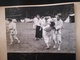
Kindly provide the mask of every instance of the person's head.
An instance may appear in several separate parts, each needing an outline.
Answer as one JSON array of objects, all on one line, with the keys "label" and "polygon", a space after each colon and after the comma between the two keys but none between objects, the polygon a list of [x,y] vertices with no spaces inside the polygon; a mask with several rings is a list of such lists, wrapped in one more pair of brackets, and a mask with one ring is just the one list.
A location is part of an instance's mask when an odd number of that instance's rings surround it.
[{"label": "person's head", "polygon": [[43,16],[40,18],[43,19],[45,17]]},{"label": "person's head", "polygon": [[38,15],[35,17],[40,18],[40,16]]},{"label": "person's head", "polygon": [[15,24],[17,21],[16,19],[12,19],[12,20]]},{"label": "person's head", "polygon": [[50,26],[53,27],[55,26],[55,23],[54,22],[50,22]]},{"label": "person's head", "polygon": [[8,19],[9,22],[12,22],[12,19]]},{"label": "person's head", "polygon": [[59,13],[55,16],[57,19],[57,20],[61,19],[61,13]]},{"label": "person's head", "polygon": [[46,22],[49,18],[47,17],[45,17]]}]

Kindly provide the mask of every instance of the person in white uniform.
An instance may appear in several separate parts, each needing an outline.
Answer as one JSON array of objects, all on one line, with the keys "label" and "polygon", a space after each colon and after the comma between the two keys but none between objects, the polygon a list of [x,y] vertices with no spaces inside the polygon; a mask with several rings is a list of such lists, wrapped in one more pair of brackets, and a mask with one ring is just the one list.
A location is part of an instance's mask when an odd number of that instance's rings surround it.
[{"label": "person in white uniform", "polygon": [[18,41],[19,44],[20,42],[20,41],[17,36],[17,32],[16,23],[13,19],[9,19],[9,27],[10,37],[10,41],[11,39],[10,45],[13,44],[14,39]]},{"label": "person in white uniform", "polygon": [[55,20],[54,19],[55,25],[55,32],[53,34],[53,39],[55,43],[54,48],[56,48],[56,43],[58,43],[58,50],[60,50],[61,42],[62,44],[61,34],[61,30],[63,26],[63,21],[61,19],[61,14],[59,14],[61,13],[57,14]]},{"label": "person in white uniform", "polygon": [[41,21],[43,21],[42,24],[43,31],[43,35],[44,41],[47,47],[45,48],[49,49],[50,45],[51,37],[52,32],[51,34],[52,26],[50,22],[50,19],[47,17],[46,17]]}]

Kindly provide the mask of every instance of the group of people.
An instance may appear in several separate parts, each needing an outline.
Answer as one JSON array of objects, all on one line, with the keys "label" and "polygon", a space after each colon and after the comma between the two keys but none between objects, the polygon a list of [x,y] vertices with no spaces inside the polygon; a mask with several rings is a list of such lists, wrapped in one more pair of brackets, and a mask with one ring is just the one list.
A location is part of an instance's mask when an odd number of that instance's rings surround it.
[{"label": "group of people", "polygon": [[38,15],[34,18],[34,23],[33,28],[34,26],[36,31],[35,32],[35,36],[36,40],[42,40],[42,37],[47,47],[45,48],[49,49],[51,44],[50,42],[51,40],[55,43],[54,44],[53,48],[57,48],[56,45],[58,44],[58,50],[60,50],[61,42],[62,44],[61,34],[61,30],[63,26],[63,21],[61,19],[61,15],[59,12],[56,16],[55,14],[55,18],[52,18],[49,16],[39,18],[41,17]]},{"label": "group of people", "polygon": [[[41,18],[38,14],[33,20],[34,23],[33,26],[35,29],[35,36],[36,40],[42,40],[43,39],[47,47],[45,48],[49,49],[51,44],[50,43],[51,39],[54,43],[53,49],[54,48],[56,48],[57,43],[58,45],[58,50],[60,50],[61,42],[62,44],[61,34],[61,30],[63,26],[63,21],[61,19],[61,15],[59,12],[56,16],[55,14],[55,18],[51,18],[50,16],[42,17]],[[10,36],[10,41],[11,39],[10,44],[10,45],[13,44],[14,39],[18,41],[19,44],[20,42],[20,41],[17,36],[17,30],[16,25],[16,21],[12,19],[8,19],[9,22],[8,27],[9,32]]]}]

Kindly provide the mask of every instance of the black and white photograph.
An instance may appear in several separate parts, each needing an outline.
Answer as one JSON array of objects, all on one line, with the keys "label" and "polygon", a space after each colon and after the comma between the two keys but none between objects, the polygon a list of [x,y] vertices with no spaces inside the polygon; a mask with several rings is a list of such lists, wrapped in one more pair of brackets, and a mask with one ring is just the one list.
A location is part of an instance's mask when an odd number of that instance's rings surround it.
[{"label": "black and white photograph", "polygon": [[39,6],[33,6],[17,7],[13,7],[5,8],[5,12],[6,28],[6,36],[7,40],[6,38],[7,46],[7,52],[15,52],[32,53],[76,53],[76,47],[75,40],[76,42],[75,31],[75,19],[74,4],[65,4],[63,5],[51,5],[47,6],[49,5]]}]

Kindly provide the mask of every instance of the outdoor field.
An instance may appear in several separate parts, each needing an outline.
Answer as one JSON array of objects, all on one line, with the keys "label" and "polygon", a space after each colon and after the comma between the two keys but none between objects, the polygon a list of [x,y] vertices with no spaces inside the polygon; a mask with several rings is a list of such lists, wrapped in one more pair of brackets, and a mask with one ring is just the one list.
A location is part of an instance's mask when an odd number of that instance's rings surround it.
[{"label": "outdoor field", "polygon": [[33,23],[29,23],[23,22],[25,23],[17,22],[17,24],[18,36],[17,34],[18,37],[21,42],[20,41],[19,45],[15,39],[14,42],[12,45],[8,45],[10,44],[9,34],[7,31],[7,41],[6,39],[7,43],[7,48],[8,52],[23,52],[30,53],[34,53],[38,52],[43,53],[47,52],[48,53],[75,53],[76,51],[75,40],[76,42],[75,35],[75,23],[64,23],[64,28],[62,30],[62,40],[61,49],[59,52],[56,47],[56,49],[53,48],[54,43],[51,41],[51,44],[50,49],[46,49],[46,44],[45,46],[44,40],[42,40],[36,41],[35,38],[35,30],[33,28]]}]

